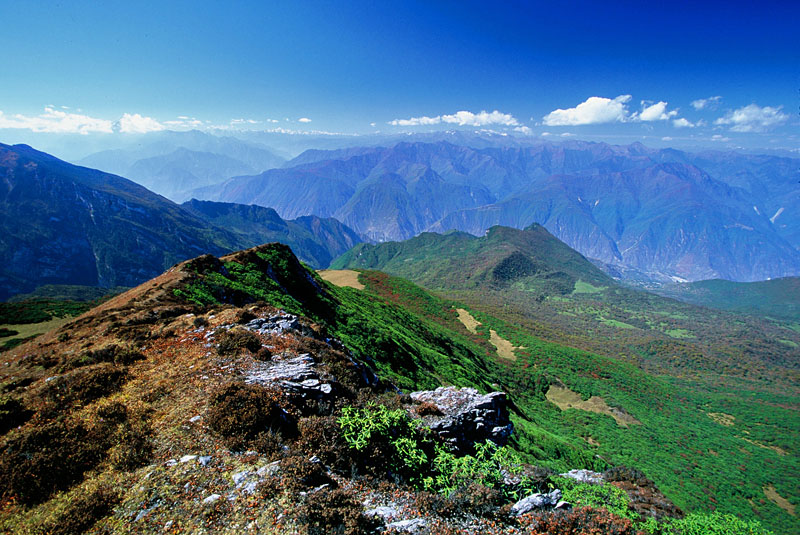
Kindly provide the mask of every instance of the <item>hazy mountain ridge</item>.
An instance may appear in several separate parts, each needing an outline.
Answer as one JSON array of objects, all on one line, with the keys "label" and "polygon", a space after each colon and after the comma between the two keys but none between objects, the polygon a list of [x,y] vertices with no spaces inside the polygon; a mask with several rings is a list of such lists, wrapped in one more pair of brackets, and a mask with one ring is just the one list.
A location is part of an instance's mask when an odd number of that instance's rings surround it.
[{"label": "hazy mountain ridge", "polygon": [[[215,216],[195,206],[189,211],[127,179],[99,171],[69,164],[24,145],[10,146],[0,144],[0,226],[3,236],[0,240],[0,250],[6,260],[0,270],[0,297],[5,298],[16,293],[29,292],[43,284],[62,284],[111,287],[136,285],[180,261],[205,253],[222,254],[228,251],[282,239],[295,247],[302,258],[316,267],[326,267],[329,260],[361,240],[357,234],[337,221],[309,217],[296,222],[283,222],[270,210],[258,207],[217,206]],[[228,230],[212,222],[217,216],[222,224],[232,223]],[[267,218],[275,225],[258,226]]]},{"label": "hazy mountain ridge", "polygon": [[221,182],[233,176],[253,174],[282,165],[285,159],[264,145],[228,136],[216,136],[198,131],[180,132],[167,131],[154,133],[143,137],[140,144],[131,148],[105,150],[85,157],[77,163],[128,178],[177,202],[189,200],[189,191]]},{"label": "hazy mountain ridge", "polygon": [[324,151],[308,151],[280,169],[249,177],[240,177],[195,192],[199,198],[273,206],[282,217],[296,217],[308,213],[335,217],[375,241],[402,240],[425,231],[463,230],[478,235],[495,224],[524,228],[532,223],[543,224],[560,239],[587,256],[615,265],[692,280],[720,277],[746,281],[798,274],[800,267],[798,232],[800,217],[791,207],[800,193],[795,176],[797,160],[779,157],[709,152],[693,154],[671,149],[657,150],[638,144],[622,146],[580,142],[518,146],[494,146],[478,149],[446,143],[405,142],[389,147],[332,150],[326,160]]}]

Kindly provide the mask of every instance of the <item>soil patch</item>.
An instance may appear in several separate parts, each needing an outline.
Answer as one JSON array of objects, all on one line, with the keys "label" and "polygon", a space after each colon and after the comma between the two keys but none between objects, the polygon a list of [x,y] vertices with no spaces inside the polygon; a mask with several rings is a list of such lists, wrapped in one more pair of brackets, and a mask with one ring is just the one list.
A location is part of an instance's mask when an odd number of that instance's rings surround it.
[{"label": "soil patch", "polygon": [[778,494],[776,489],[773,485],[769,485],[763,488],[764,493],[768,499],[769,499],[792,516],[796,516],[795,505],[790,502],[786,499]]},{"label": "soil patch", "polygon": [[496,348],[498,355],[503,358],[511,360],[516,360],[516,354],[513,352],[517,349],[521,349],[521,347],[516,347],[507,340],[499,336],[495,330],[490,330],[490,341]]},{"label": "soil patch", "polygon": [[624,427],[628,427],[628,425],[639,425],[642,423],[621,409],[610,407],[601,397],[593,396],[587,400],[583,400],[579,394],[563,386],[551,385],[546,394],[546,399],[556,405],[562,410],[566,410],[571,408],[608,415],[614,418],[618,425]]},{"label": "soil patch", "polygon": [[337,286],[344,287],[349,287],[361,290],[365,289],[365,285],[361,283],[358,279],[359,272],[352,270],[322,270],[317,272],[323,279]]},{"label": "soil patch", "polygon": [[706,413],[710,418],[716,422],[721,425],[728,426],[734,426],[735,417],[731,415],[723,413]]},{"label": "soil patch", "polygon": [[458,318],[461,323],[466,327],[468,331],[474,334],[477,334],[477,327],[481,324],[466,310],[462,308],[455,309],[458,314]]}]

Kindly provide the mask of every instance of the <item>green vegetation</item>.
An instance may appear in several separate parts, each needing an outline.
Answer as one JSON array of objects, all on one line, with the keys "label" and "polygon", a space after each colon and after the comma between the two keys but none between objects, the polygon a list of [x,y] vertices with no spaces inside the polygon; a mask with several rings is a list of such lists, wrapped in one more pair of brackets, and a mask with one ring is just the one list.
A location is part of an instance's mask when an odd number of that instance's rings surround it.
[{"label": "green vegetation", "polygon": [[645,532],[652,535],[772,535],[773,532],[763,528],[757,520],[746,521],[729,514],[712,513],[712,514],[693,513],[682,519],[670,519],[660,523],[651,518],[646,521],[643,526]]},{"label": "green vegetation", "polygon": [[56,318],[80,315],[98,304],[97,301],[84,302],[80,301],[66,301],[51,299],[36,299],[36,300],[0,303],[0,324],[13,325],[39,323]]},{"label": "green vegetation", "polygon": [[[685,321],[670,316],[685,314],[693,320],[700,317],[693,307],[611,286],[599,294],[577,294],[562,302],[536,302],[522,314],[514,301],[503,303],[504,297],[513,296],[506,287],[490,292],[453,290],[449,294],[466,298],[459,302],[433,295],[409,282],[377,272],[362,272],[366,290],[330,287],[300,265],[282,246],[271,246],[224,264],[196,265],[198,278],[182,291],[205,296],[203,303],[239,303],[261,299],[313,319],[342,341],[358,358],[372,363],[380,375],[406,390],[434,387],[443,384],[505,389],[515,404],[513,446],[526,462],[561,471],[581,467],[601,470],[618,463],[639,468],[680,507],[692,511],[715,510],[745,518],[760,517],[769,527],[787,534],[797,528],[797,521],[765,497],[761,488],[773,484],[779,494],[795,504],[798,499],[792,475],[799,471],[796,431],[800,424],[795,408],[800,401],[782,364],[790,361],[786,346],[779,344],[781,357],[773,356],[774,346],[748,332],[747,345],[740,345],[748,324],[705,312],[705,319],[693,329],[700,341],[677,340],[656,329],[683,328]],[[595,326],[569,339],[582,342],[602,332],[596,343],[606,355],[613,349],[620,349],[613,357],[549,341],[557,325],[540,325],[536,306],[542,310],[563,307],[591,320]],[[562,412],[544,397],[550,385],[560,382],[586,399],[597,395],[642,423],[621,428],[611,416],[572,409]],[[500,361],[488,339],[490,329],[520,348],[517,361]],[[454,308],[465,308],[481,323],[476,334],[469,333],[459,321]],[[632,329],[597,330],[597,315],[636,326]],[[723,426],[705,415],[708,411],[735,415],[735,426]],[[396,451],[424,451],[430,460],[437,454],[404,442],[389,445]],[[656,330],[658,337],[642,338],[641,332]],[[278,287],[287,291],[270,301]],[[741,332],[736,340],[725,336],[730,332]],[[652,374],[647,370],[662,370],[670,374]],[[569,330],[575,332],[582,323],[573,323]],[[661,304],[651,311],[645,309],[652,303]],[[719,335],[713,339],[708,335],[714,328]],[[411,464],[424,462],[410,455]]]},{"label": "green vegetation", "polygon": [[639,516],[631,509],[629,496],[622,489],[609,484],[595,484],[579,482],[573,479],[561,477],[554,477],[553,484],[562,491],[562,499],[578,507],[604,508],[609,512],[622,518],[635,519]]},{"label": "green vegetation", "polygon": [[682,284],[668,285],[654,289],[656,293],[690,303],[719,309],[775,318],[785,321],[800,321],[800,277],[787,277],[771,280],[746,283],[716,279]]},{"label": "green vegetation", "polygon": [[419,428],[404,409],[389,410],[386,406],[371,404],[364,408],[344,407],[338,421],[343,438],[350,447],[368,458],[379,459],[388,463],[392,474],[402,477],[420,490],[434,491],[449,496],[459,490],[474,484],[484,487],[510,492],[505,497],[507,501],[518,499],[536,490],[529,478],[522,476],[516,488],[511,491],[502,484],[508,475],[521,475],[521,461],[512,450],[506,447],[498,447],[492,443],[476,444],[475,454],[457,456],[427,436],[427,430]]}]

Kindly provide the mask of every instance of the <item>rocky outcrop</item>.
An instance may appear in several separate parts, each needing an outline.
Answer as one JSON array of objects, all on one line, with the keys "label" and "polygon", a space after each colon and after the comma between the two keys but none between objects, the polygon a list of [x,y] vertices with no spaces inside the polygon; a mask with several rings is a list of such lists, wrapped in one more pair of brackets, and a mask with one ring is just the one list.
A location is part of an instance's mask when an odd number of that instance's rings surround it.
[{"label": "rocky outcrop", "polygon": [[574,479],[582,483],[601,484],[605,482],[603,475],[597,472],[585,469],[573,469],[568,472],[560,474],[563,477]]},{"label": "rocky outcrop", "polygon": [[494,392],[483,395],[473,388],[440,387],[432,391],[420,391],[411,393],[410,397],[419,404],[429,404],[436,407],[435,411],[426,411],[420,416],[423,421],[433,432],[441,437],[456,453],[473,453],[475,443],[491,440],[498,445],[504,445],[514,430],[509,418],[506,394],[502,392]]},{"label": "rocky outcrop", "polygon": [[560,489],[555,489],[549,493],[539,493],[533,494],[520,500],[513,505],[511,511],[512,515],[516,516],[520,516],[535,510],[554,507],[560,509],[569,507],[568,503],[561,500],[562,493]]}]

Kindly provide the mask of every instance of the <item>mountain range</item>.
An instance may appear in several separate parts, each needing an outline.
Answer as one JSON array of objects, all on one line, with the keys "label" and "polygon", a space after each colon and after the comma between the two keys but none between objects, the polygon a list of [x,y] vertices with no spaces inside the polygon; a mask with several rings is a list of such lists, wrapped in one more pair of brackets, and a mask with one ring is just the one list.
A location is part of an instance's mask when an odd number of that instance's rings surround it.
[{"label": "mountain range", "polygon": [[0,251],[5,260],[0,271],[0,298],[31,291],[44,284],[63,284],[110,287],[136,285],[180,261],[205,253],[218,254],[279,239],[295,247],[302,259],[317,267],[326,267],[329,261],[359,241],[358,235],[337,221],[313,217],[300,218],[296,221],[283,221],[270,209],[214,203],[191,202],[182,207],[125,178],[67,163],[23,145],[0,145],[0,230]]},{"label": "mountain range", "polygon": [[692,281],[713,278],[748,281],[800,274],[800,215],[796,209],[800,193],[797,177],[798,160],[785,157],[714,152],[689,153],[671,149],[651,150],[638,143],[627,146],[580,142],[552,144],[471,147],[440,141],[434,143],[406,142],[387,147],[361,147],[327,151],[316,150],[305,152],[283,166],[257,175],[232,178],[223,183],[193,191],[196,198],[271,206],[284,218],[312,214],[335,217],[371,241],[404,240],[425,231],[461,230],[479,236],[494,224],[522,228],[534,223],[542,224],[564,242],[588,257],[613,267],[640,271],[654,278]]},{"label": "mountain range", "polygon": [[233,176],[252,174],[283,165],[285,159],[266,146],[229,136],[216,136],[194,130],[186,132],[165,131],[148,135],[138,144],[131,147],[106,150],[86,156],[76,163],[128,178],[176,202],[182,202],[191,198],[188,192],[194,189],[219,183]]}]

